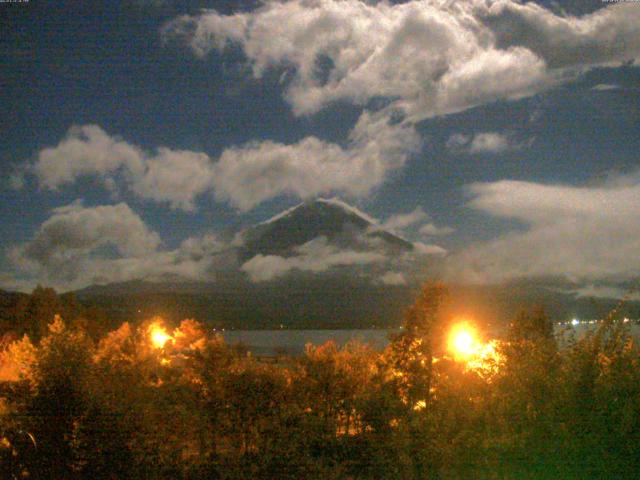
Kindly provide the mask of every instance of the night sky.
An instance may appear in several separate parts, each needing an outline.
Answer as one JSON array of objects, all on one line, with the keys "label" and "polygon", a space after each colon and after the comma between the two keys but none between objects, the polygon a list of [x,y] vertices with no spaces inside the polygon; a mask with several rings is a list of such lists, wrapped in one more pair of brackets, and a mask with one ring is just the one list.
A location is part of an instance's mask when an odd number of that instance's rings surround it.
[{"label": "night sky", "polygon": [[640,4],[591,2],[439,1],[384,2],[348,0],[237,2],[152,0],[31,2],[0,4],[0,157],[2,201],[0,205],[0,288],[29,291],[37,282],[65,290],[95,283],[143,278],[168,266],[195,279],[203,271],[187,259],[195,251],[223,248],[237,231],[308,199],[339,197],[410,240],[447,249],[444,278],[489,284],[516,278],[560,276],[580,286],[579,293],[613,297],[637,278],[640,267],[640,52]]}]

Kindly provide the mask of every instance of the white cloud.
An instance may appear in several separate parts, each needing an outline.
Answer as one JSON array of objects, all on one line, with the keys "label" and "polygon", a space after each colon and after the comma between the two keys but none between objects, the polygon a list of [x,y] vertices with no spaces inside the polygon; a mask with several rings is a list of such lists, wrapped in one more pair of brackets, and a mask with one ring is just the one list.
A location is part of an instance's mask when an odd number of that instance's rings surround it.
[{"label": "white cloud", "polygon": [[426,244],[422,242],[414,242],[413,245],[415,255],[424,256],[438,256],[442,257],[447,255],[447,250],[437,245],[430,244]]},{"label": "white cloud", "polygon": [[123,184],[140,198],[167,203],[174,209],[194,211],[196,197],[213,190],[217,199],[227,201],[239,209],[245,211],[268,199],[285,194],[297,196],[304,199],[327,193],[338,192],[357,197],[365,195],[384,181],[389,173],[403,166],[409,154],[417,150],[420,143],[419,138],[413,127],[400,123],[392,124],[387,112],[372,114],[364,112],[350,133],[348,145],[344,148],[311,136],[289,145],[266,141],[225,149],[216,163],[207,154],[160,147],[152,154],[108,134],[95,124],[72,128],[58,146],[42,149],[31,169],[41,186],[53,190],[76,181],[81,176],[93,176],[101,179],[105,187],[117,196],[118,186]]},{"label": "white cloud", "polygon": [[72,183],[80,176],[87,175],[107,176],[114,173],[123,166],[138,176],[143,170],[144,156],[140,149],[121,140],[110,136],[97,125],[85,125],[71,127],[65,138],[56,146],[43,149],[38,154],[33,170],[40,184],[48,189],[55,190],[64,185]]},{"label": "white cloud", "polygon": [[509,149],[511,145],[507,137],[501,134],[491,132],[487,133],[476,134],[469,145],[469,153],[499,153]]},{"label": "white cloud", "polygon": [[446,143],[446,148],[453,151],[462,151],[468,146],[472,139],[471,135],[459,133],[455,133],[450,135]]},{"label": "white cloud", "polygon": [[308,137],[295,144],[286,145],[269,141],[225,149],[215,167],[214,183],[216,199],[228,201],[240,210],[246,211],[265,200],[284,194],[296,196],[305,199],[333,192],[338,192],[356,197],[365,195],[384,181],[389,173],[403,166],[409,153],[417,150],[420,142],[414,128],[401,124],[389,124],[389,119],[384,115],[374,115],[364,112],[349,135],[349,143],[346,148],[319,140],[315,137]]},{"label": "white cloud", "polygon": [[173,208],[179,208],[189,212],[195,209],[194,201],[197,196],[211,189],[213,183],[214,173],[213,165],[207,154],[187,151],[176,151],[165,148],[159,148],[156,156],[147,159],[144,172],[141,176],[133,181],[131,187],[136,194],[142,198],[154,200],[159,202],[168,201]]},{"label": "white cloud", "polygon": [[523,144],[515,141],[511,136],[496,132],[483,132],[470,135],[457,133],[450,136],[446,143],[446,147],[453,152],[461,152],[471,154],[500,153],[511,150],[522,148]]},{"label": "white cloud", "polygon": [[420,227],[419,232],[423,236],[444,236],[453,233],[456,229],[447,226],[441,227],[436,225],[432,223],[427,223]]},{"label": "white cloud", "polygon": [[[497,100],[525,97],[572,78],[588,68],[613,65],[640,55],[640,10],[631,4],[615,4],[581,17],[561,16],[532,2],[470,0],[466,2],[438,2],[415,0],[397,4],[351,0],[293,0],[289,1],[269,1],[254,11],[229,15],[208,11],[196,16],[181,16],[163,28],[164,39],[179,37],[188,43],[197,55],[204,56],[212,49],[223,50],[232,44],[240,45],[253,69],[253,75],[259,79],[269,67],[295,68],[293,75],[285,94],[296,114],[312,114],[335,100],[347,100],[364,106],[373,98],[389,98],[413,120],[452,113]],[[324,71],[323,63],[331,66]]]},{"label": "white cloud", "polygon": [[293,270],[313,272],[317,273],[326,271],[334,267],[341,266],[366,265],[386,261],[386,257],[381,253],[370,251],[358,251],[340,248],[327,242],[326,237],[319,237],[296,248],[296,256],[284,257],[272,255],[256,255],[241,266],[241,270],[247,273],[252,281],[257,282],[267,281],[285,275]]},{"label": "white cloud", "polygon": [[160,147],[154,155],[116,137],[112,137],[97,125],[73,126],[64,138],[57,146],[43,149],[38,154],[32,169],[41,186],[53,190],[74,182],[80,177],[89,175],[100,178],[108,189],[116,192],[117,179],[127,184],[129,188],[141,198],[169,203],[172,208],[193,211],[196,197],[212,187],[213,164],[206,154]]},{"label": "white cloud", "polygon": [[[8,257],[17,271],[12,283],[21,286],[43,282],[61,289],[79,288],[96,283],[118,282],[140,278],[151,279],[169,274],[191,279],[212,279],[216,271],[226,267],[235,261],[233,255],[216,255],[225,249],[226,245],[210,234],[187,239],[175,250],[160,250],[161,241],[158,235],[146,226],[142,219],[125,204],[85,207],[80,202],[52,210],[51,216],[43,223],[30,241],[9,249]],[[0,279],[7,285],[8,279]]]},{"label": "white cloud", "polygon": [[160,237],[145,225],[141,218],[124,203],[110,206],[84,207],[79,201],[69,205],[54,209],[51,216],[40,227],[32,240],[21,246],[13,248],[9,256],[17,266],[27,270],[37,271],[42,270],[48,274],[70,279],[79,274],[89,254],[102,247],[112,246],[122,256],[133,258],[143,256],[149,252],[154,252],[160,244]]},{"label": "white cloud", "polygon": [[381,224],[381,227],[392,232],[396,231],[399,232],[409,227],[423,222],[428,219],[428,216],[421,207],[416,207],[412,212],[401,214],[395,214],[390,217]]},{"label": "white cloud", "polygon": [[516,46],[524,46],[544,60],[550,69],[576,68],[613,65],[637,58],[640,47],[640,13],[635,5],[620,3],[611,5],[584,16],[580,17],[558,15],[533,2],[523,4],[512,1],[501,1],[490,4],[483,14],[483,20],[494,33],[499,47],[506,48]]},{"label": "white cloud", "polygon": [[[441,227],[426,221],[430,218],[421,207],[416,207],[413,211],[405,214],[399,214],[393,215],[383,222],[379,227],[392,232],[402,233],[407,228],[419,226],[418,231],[423,237],[436,236],[443,236],[453,233],[455,229],[445,226]],[[434,253],[441,256],[445,250],[437,250],[442,248],[440,247],[429,245],[430,253]],[[416,248],[418,252],[425,252],[425,246],[420,246]],[[436,247],[435,251],[432,247]]]},{"label": "white cloud", "polygon": [[515,219],[523,223],[524,229],[513,231],[490,241],[474,245],[451,257],[448,267],[449,276],[476,282],[492,283],[519,277],[552,276],[563,276],[575,282],[589,282],[614,279],[618,281],[635,278],[640,270],[640,205],[640,183],[637,175],[630,175],[600,186],[584,187],[549,185],[515,181],[503,181],[471,185],[470,190],[473,197],[468,206],[496,217]]}]

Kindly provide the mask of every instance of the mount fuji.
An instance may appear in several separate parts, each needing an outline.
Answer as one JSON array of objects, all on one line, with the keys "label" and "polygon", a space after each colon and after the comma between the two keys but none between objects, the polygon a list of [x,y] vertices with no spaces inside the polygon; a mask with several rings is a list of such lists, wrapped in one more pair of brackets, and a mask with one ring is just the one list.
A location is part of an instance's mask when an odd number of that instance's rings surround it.
[{"label": "mount fuji", "polygon": [[[170,273],[123,282],[91,286],[75,292],[81,301],[101,307],[114,321],[144,319],[157,314],[174,321],[193,317],[217,328],[350,328],[397,327],[423,280],[437,276],[445,251],[438,246],[412,242],[386,229],[373,218],[338,199],[317,199],[302,203],[271,218],[240,231],[224,247],[193,253],[194,259],[207,265],[201,278],[186,278]],[[557,279],[531,279],[496,285],[451,285],[451,315],[467,315],[492,324],[506,324],[522,306],[542,305],[553,318],[565,319],[574,317],[597,318],[615,306],[614,300],[598,301],[570,293],[570,286]],[[627,314],[635,318],[640,310],[640,302],[629,302]]]},{"label": "mount fuji", "polygon": [[221,327],[246,328],[265,328],[281,325],[298,328],[334,327],[345,328],[397,325],[402,312],[411,297],[412,272],[404,273],[416,258],[435,259],[445,251],[437,247],[413,243],[385,229],[372,217],[338,199],[314,199],[300,204],[264,221],[237,232],[227,248],[201,253],[210,264],[208,276],[196,280],[168,274],[124,282],[90,286],[75,292],[81,300],[100,306],[111,315],[124,319],[159,314],[172,318],[195,317]]}]

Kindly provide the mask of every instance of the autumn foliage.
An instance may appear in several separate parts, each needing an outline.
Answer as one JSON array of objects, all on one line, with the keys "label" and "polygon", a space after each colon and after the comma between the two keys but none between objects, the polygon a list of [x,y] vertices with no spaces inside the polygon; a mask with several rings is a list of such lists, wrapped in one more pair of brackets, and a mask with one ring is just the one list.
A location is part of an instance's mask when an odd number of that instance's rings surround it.
[{"label": "autumn foliage", "polygon": [[41,310],[36,329],[29,327],[3,344],[0,354],[0,450],[3,478],[216,479],[293,479],[634,478],[640,466],[640,370],[638,350],[627,326],[611,317],[585,338],[555,337],[549,319],[540,311],[519,314],[495,345],[492,355],[473,362],[460,361],[442,349],[446,322],[440,305],[447,300],[444,286],[427,284],[407,314],[405,327],[382,352],[354,341],[340,348],[334,344],[308,345],[302,357],[282,357],[266,362],[228,344],[196,320],[186,320],[173,327],[157,317],[140,324],[125,323],[101,336],[89,335],[83,322],[66,322],[62,316],[53,316],[44,329]]}]

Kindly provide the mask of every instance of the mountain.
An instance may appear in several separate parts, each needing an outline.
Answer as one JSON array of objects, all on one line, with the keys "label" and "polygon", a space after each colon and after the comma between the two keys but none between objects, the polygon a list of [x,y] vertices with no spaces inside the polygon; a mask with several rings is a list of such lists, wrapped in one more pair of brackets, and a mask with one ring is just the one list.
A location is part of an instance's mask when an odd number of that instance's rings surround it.
[{"label": "mountain", "polygon": [[[294,328],[350,328],[397,325],[402,311],[411,298],[405,285],[387,285],[377,280],[388,266],[414,250],[413,243],[381,228],[373,218],[338,199],[318,199],[300,204],[238,233],[234,247],[209,253],[213,265],[222,254],[226,260],[225,270],[214,270],[212,277],[197,281],[177,278],[169,275],[104,285],[94,285],[75,292],[79,299],[94,305],[123,320],[147,317],[158,314],[176,320],[187,317],[195,317],[220,327],[249,328],[268,328],[283,325]],[[274,263],[278,268],[265,274]]]},{"label": "mountain", "polygon": [[[434,273],[437,257],[425,253],[408,241],[384,229],[372,217],[337,199],[318,199],[300,204],[238,233],[235,240],[228,248],[205,253],[211,261],[211,277],[195,280],[166,275],[105,285],[94,285],[76,292],[79,299],[104,309],[111,318],[123,321],[159,315],[175,321],[192,317],[217,327],[236,328],[273,328],[283,325],[289,328],[358,328],[399,326],[404,311],[414,298],[422,281]],[[520,308],[541,304],[554,319],[601,317],[615,305],[615,301],[576,298],[568,286],[548,278],[540,281],[516,282],[487,286],[452,286],[449,312],[452,316],[466,315],[486,324],[506,324]],[[640,302],[630,303],[626,311],[634,318],[638,317]]]},{"label": "mountain", "polygon": [[330,243],[343,249],[350,249],[356,251],[366,251],[373,247],[382,248],[387,254],[399,254],[413,249],[412,243],[379,227],[376,221],[361,211],[337,199],[319,199],[302,203],[248,229],[243,232],[243,244],[240,248],[240,258],[247,260],[259,254],[264,255],[290,256],[298,247],[323,236]]}]

